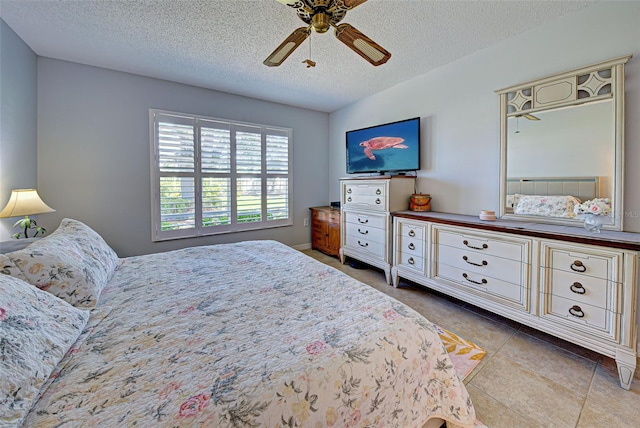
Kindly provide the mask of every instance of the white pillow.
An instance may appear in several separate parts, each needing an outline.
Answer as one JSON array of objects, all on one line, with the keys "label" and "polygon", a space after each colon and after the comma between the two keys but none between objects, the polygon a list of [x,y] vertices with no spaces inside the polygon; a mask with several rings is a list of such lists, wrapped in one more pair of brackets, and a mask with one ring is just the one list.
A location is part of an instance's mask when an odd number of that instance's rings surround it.
[{"label": "white pillow", "polygon": [[42,385],[62,358],[80,335],[89,317],[89,312],[78,309],[50,294],[42,291],[15,277],[0,274],[0,336],[2,340],[2,358],[0,358],[0,372],[2,376],[0,384],[0,426],[20,426],[35,400]]},{"label": "white pillow", "polygon": [[578,198],[571,196],[549,196],[527,195],[521,195],[514,209],[514,214],[523,214],[540,216],[566,218],[571,218],[575,217],[573,210],[575,205],[581,203]]}]

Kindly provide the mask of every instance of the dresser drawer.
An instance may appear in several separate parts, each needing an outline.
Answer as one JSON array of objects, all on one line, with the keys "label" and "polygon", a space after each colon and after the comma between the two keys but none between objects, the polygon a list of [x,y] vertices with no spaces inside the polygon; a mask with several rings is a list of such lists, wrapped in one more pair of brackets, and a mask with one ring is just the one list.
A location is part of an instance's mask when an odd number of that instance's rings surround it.
[{"label": "dresser drawer", "polygon": [[323,222],[335,223],[339,223],[340,219],[340,212],[338,211],[314,210],[312,210],[312,220],[315,220]]},{"label": "dresser drawer", "polygon": [[617,315],[601,307],[598,307],[557,296],[549,296],[543,318],[553,317],[555,319],[580,330],[584,332],[594,331],[592,332],[604,333],[615,340],[613,324]]},{"label": "dresser drawer", "polygon": [[527,248],[526,244],[519,242],[511,242],[507,239],[497,239],[493,236],[479,233],[459,232],[444,230],[438,227],[434,227],[434,243],[437,245],[443,245],[467,251],[471,251],[476,253],[489,254],[496,257],[500,257],[515,260],[519,262],[524,262]]},{"label": "dresser drawer", "polygon": [[386,230],[388,229],[388,216],[379,214],[365,214],[356,212],[348,211],[343,212],[345,223],[357,225],[368,226]]},{"label": "dresser drawer", "polygon": [[425,248],[424,240],[418,238],[405,235],[398,235],[397,238],[397,251],[406,252],[404,253],[420,256],[422,257],[424,254],[424,246]]},{"label": "dresser drawer", "polygon": [[574,273],[578,275],[587,276],[605,279],[612,279],[612,267],[615,262],[615,256],[604,256],[577,251],[554,248],[549,248],[549,257],[545,259],[551,264],[548,267],[558,270]]},{"label": "dresser drawer", "polygon": [[463,271],[476,273],[484,277],[491,277],[503,281],[519,285],[523,285],[523,265],[520,261],[493,256],[489,252],[485,253],[481,253],[465,249],[458,248],[445,245],[437,245],[434,255],[434,261],[440,264],[446,264]]},{"label": "dresser drawer", "polygon": [[346,196],[359,196],[363,195],[368,196],[379,196],[384,198],[386,194],[386,185],[384,182],[380,182],[376,180],[370,181],[362,181],[347,183],[343,184],[345,185],[344,192]]},{"label": "dresser drawer", "polygon": [[417,273],[424,273],[425,269],[425,260],[422,256],[412,253],[402,252],[402,251],[397,253],[396,257],[398,257],[396,261],[397,265],[414,271]]},{"label": "dresser drawer", "polygon": [[382,242],[373,240],[367,237],[358,236],[351,234],[346,234],[346,246],[351,248],[368,254],[369,256],[383,260],[386,260],[385,253],[385,242],[383,239]]},{"label": "dresser drawer", "polygon": [[344,206],[348,208],[363,209],[379,211],[386,211],[385,205],[385,201],[382,197],[378,196],[360,195],[355,195],[351,196],[346,196]]},{"label": "dresser drawer", "polygon": [[322,234],[326,234],[327,232],[328,227],[327,223],[323,223],[315,222],[316,223],[312,223],[312,231],[313,233]]},{"label": "dresser drawer", "polygon": [[387,188],[385,183],[375,182],[365,182],[354,183],[343,183],[344,188],[342,193],[343,197],[343,207],[350,208],[358,208],[379,211],[387,211],[388,207]]},{"label": "dresser drawer", "polygon": [[415,239],[423,243],[425,236],[425,226],[421,225],[410,224],[400,221],[398,223],[398,232],[399,236]]},{"label": "dresser drawer", "polygon": [[466,270],[461,269],[442,263],[434,263],[435,278],[445,279],[482,292],[506,301],[512,302],[524,307],[526,300],[525,291],[527,289],[516,284],[497,279]]},{"label": "dresser drawer", "polygon": [[386,242],[386,230],[379,228],[360,224],[348,223],[345,225],[346,229],[346,235],[352,237],[356,239],[365,239],[371,241],[382,243]]},{"label": "dresser drawer", "polygon": [[585,304],[615,312],[620,312],[621,310],[616,303],[620,284],[612,282],[602,278],[591,277],[561,270],[544,268],[544,272],[545,278],[544,293],[560,297],[571,300],[579,304]]}]

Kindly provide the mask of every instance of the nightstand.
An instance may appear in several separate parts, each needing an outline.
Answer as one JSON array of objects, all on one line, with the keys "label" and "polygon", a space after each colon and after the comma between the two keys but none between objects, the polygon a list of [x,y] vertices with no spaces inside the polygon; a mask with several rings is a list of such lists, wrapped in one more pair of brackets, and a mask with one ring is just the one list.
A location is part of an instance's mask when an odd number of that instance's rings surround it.
[{"label": "nightstand", "polygon": [[314,207],[310,208],[311,214],[311,228],[312,248],[320,251],[328,255],[338,257],[340,246],[340,210],[334,209],[328,206]]}]

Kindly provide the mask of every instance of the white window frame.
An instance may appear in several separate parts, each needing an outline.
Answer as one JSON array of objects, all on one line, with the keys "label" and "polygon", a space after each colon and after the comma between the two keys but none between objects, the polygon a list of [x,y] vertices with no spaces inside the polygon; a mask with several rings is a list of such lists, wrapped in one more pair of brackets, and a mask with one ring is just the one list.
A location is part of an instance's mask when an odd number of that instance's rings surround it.
[{"label": "white window frame", "polygon": [[[174,112],[155,109],[150,109],[149,114],[151,153],[151,217],[152,241],[161,241],[244,231],[265,229],[293,225],[293,149],[292,129],[288,128],[250,123]],[[158,123],[161,118],[163,121],[170,120],[177,124],[186,124],[194,126],[194,132],[195,168],[193,173],[186,173],[185,176],[194,178],[195,194],[195,227],[175,230],[161,230],[160,179],[164,176],[181,176],[182,174],[164,174],[160,172],[159,155]],[[200,122],[211,121],[229,125],[231,130],[231,170],[229,174],[222,174],[230,179],[231,216],[231,225],[202,226],[202,178],[213,175],[202,172],[201,167]],[[235,158],[235,127],[247,127],[260,128],[261,134],[261,173],[249,174],[250,177],[258,175],[261,182],[261,214],[262,220],[258,222],[237,223],[237,178],[248,175],[237,172]],[[267,172],[266,139],[268,131],[273,131],[288,136],[288,159],[287,172],[278,174]],[[268,220],[267,211],[267,178],[278,178],[286,178],[288,183],[287,192],[287,219]]]}]

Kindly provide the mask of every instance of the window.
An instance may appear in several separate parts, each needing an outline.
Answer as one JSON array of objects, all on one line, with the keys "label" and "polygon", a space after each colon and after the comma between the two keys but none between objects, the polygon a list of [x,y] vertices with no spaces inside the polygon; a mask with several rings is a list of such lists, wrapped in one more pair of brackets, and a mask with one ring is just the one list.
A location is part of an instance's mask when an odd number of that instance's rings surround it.
[{"label": "window", "polygon": [[238,123],[217,119],[150,110],[151,138],[152,224],[154,241],[164,240],[283,226],[292,224],[290,208],[292,188],[291,153],[291,129],[244,123]]}]

